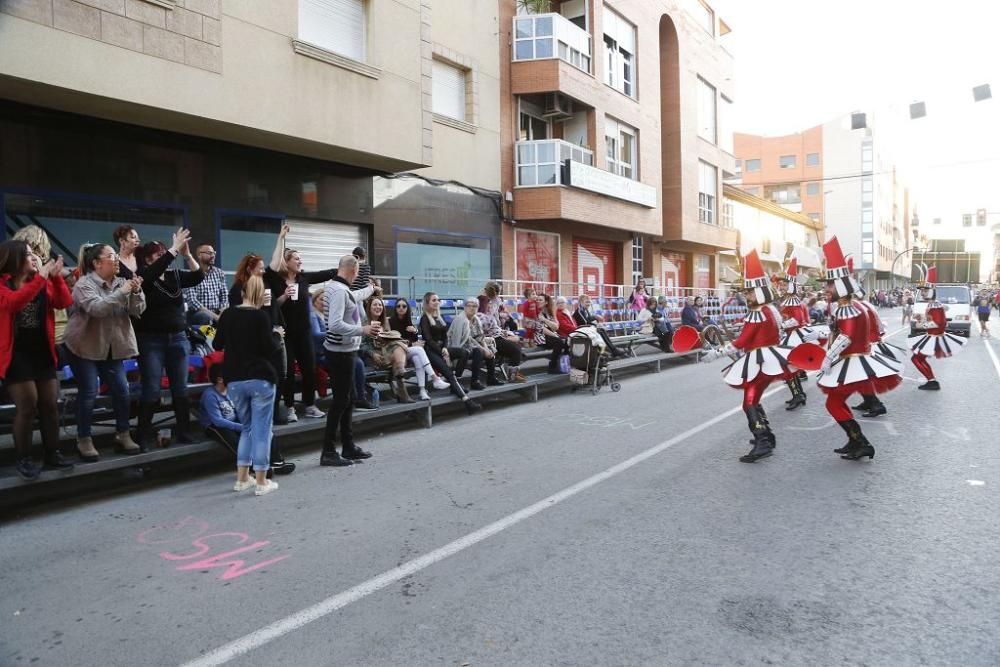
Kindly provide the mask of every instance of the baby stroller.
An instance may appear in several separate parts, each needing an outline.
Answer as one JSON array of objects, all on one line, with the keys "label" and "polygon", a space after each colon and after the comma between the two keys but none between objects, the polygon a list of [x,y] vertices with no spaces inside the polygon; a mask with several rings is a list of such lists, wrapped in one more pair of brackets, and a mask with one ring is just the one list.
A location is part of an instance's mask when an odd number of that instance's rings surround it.
[{"label": "baby stroller", "polygon": [[597,331],[590,327],[582,327],[569,334],[568,342],[570,361],[570,369],[569,378],[574,392],[579,388],[589,386],[592,394],[596,395],[603,387],[608,386],[614,392],[618,392],[621,388],[620,383],[615,382],[608,364],[610,356],[606,351],[604,343]]}]

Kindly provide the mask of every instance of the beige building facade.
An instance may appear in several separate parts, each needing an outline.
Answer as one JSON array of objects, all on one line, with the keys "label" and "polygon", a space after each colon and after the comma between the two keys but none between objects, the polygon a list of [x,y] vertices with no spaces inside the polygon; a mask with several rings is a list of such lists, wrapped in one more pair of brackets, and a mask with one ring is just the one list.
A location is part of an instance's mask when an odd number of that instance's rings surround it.
[{"label": "beige building facade", "polygon": [[232,268],[245,251],[265,252],[282,220],[291,223],[313,269],[358,244],[372,250],[375,272],[444,281],[488,277],[500,273],[499,118],[499,68],[496,36],[499,7],[495,2],[439,0],[7,0],[0,4],[0,192],[8,219],[16,227],[33,217],[47,222],[62,254],[74,254],[79,241],[103,239],[117,223],[135,224],[144,240],[161,237],[175,224],[189,225],[198,237],[219,244],[223,267]]}]

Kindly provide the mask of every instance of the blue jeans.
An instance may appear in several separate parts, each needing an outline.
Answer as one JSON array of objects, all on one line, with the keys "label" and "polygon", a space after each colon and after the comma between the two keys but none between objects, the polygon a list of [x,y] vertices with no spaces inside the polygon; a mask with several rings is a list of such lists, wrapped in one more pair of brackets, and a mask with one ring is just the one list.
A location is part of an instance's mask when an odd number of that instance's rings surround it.
[{"label": "blue jeans", "polygon": [[172,396],[187,399],[188,358],[190,347],[185,331],[171,334],[143,333],[138,334],[139,364],[141,383],[141,402],[151,403],[159,401],[162,373],[166,371]]},{"label": "blue jeans", "polygon": [[67,349],[69,362],[78,386],[77,403],[77,434],[79,438],[90,437],[94,406],[99,387],[99,378],[107,384],[111,393],[117,433],[125,433],[129,431],[129,387],[122,360],[110,360],[96,361],[80,358]]},{"label": "blue jeans", "polygon": [[234,405],[238,420],[244,427],[240,434],[237,452],[237,467],[252,466],[255,472],[265,471],[269,468],[272,433],[272,415],[276,392],[276,386],[263,380],[246,380],[228,383],[228,394]]}]

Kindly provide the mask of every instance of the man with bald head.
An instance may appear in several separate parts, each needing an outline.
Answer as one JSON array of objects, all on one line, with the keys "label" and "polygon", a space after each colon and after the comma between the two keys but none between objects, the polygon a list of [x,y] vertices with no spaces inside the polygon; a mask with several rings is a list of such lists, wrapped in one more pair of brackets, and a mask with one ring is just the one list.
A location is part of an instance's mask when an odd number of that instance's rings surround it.
[{"label": "man with bald head", "polygon": [[[353,416],[355,359],[363,336],[376,336],[380,330],[379,322],[361,325],[362,303],[374,293],[375,288],[370,285],[358,290],[351,290],[351,284],[357,276],[359,269],[358,259],[351,254],[340,258],[337,275],[325,288],[325,297],[327,305],[327,331],[324,344],[328,369],[332,387],[332,402],[328,412],[320,464],[327,466],[347,466],[363,459],[370,458],[371,454],[357,447],[353,441],[352,420]],[[337,452],[335,445],[338,428],[342,445],[342,453]]]}]

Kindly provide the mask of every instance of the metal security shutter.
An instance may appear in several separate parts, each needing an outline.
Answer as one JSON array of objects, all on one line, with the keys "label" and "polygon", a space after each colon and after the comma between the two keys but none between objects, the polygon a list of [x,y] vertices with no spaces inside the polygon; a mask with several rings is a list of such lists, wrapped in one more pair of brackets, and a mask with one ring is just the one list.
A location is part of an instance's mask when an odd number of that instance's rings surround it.
[{"label": "metal security shutter", "polygon": [[592,296],[614,296],[617,290],[611,286],[619,283],[619,266],[620,244],[614,242],[573,237],[573,279],[578,289]]},{"label": "metal security shutter", "polygon": [[308,42],[358,61],[365,62],[365,0],[299,0],[299,39]]},{"label": "metal security shutter", "polygon": [[350,254],[357,245],[367,249],[367,235],[363,226],[352,224],[298,220],[290,218],[286,221],[292,228],[286,240],[286,247],[298,251],[302,259],[304,271],[316,271],[337,267],[342,256]]},{"label": "metal security shutter", "polygon": [[466,120],[466,83],[464,70],[442,62],[434,61],[432,69],[433,91],[433,112],[462,121]]}]

